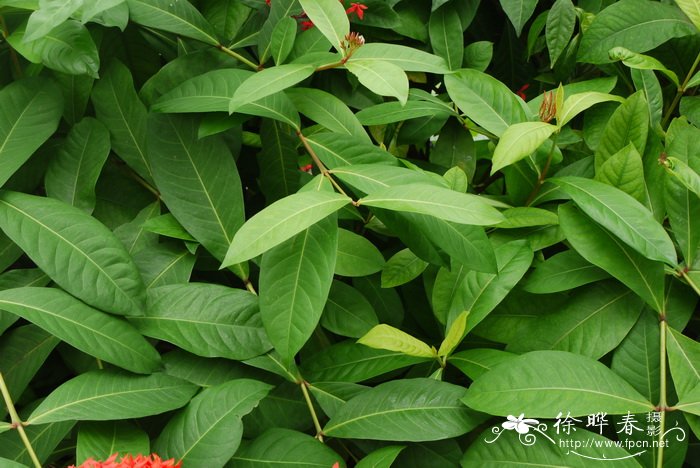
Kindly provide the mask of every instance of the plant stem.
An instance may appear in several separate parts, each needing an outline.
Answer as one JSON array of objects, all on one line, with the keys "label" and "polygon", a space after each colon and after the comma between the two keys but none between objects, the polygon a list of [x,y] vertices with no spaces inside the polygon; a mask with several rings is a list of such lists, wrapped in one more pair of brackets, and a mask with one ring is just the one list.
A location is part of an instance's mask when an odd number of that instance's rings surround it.
[{"label": "plant stem", "polygon": [[1,372],[0,375],[0,392],[1,392],[12,421],[12,425],[17,429],[26,449],[28,454],[36,468],[41,468],[41,464],[24,429],[24,424],[21,420],[15,408],[8,389]]},{"label": "plant stem", "polygon": [[683,278],[700,297],[700,287],[688,276],[686,271],[681,269],[680,274]]},{"label": "plant stem", "polygon": [[[335,188],[342,194],[350,198],[349,196],[335,180],[322,162],[318,157],[313,149],[309,144],[307,139],[301,132],[300,130],[297,130],[297,134],[306,150],[309,154],[314,162],[324,177],[326,177]],[[352,204],[357,204],[353,199]]]},{"label": "plant stem", "polygon": [[243,281],[247,290],[255,295],[257,295],[257,291],[255,289],[253,285],[249,279],[247,279]]},{"label": "plant stem", "polygon": [[552,145],[547,157],[545,164],[542,170],[539,175],[536,183],[527,199],[525,205],[528,206],[532,203],[539,192],[543,184],[549,170],[553,156],[554,151],[556,147],[556,140],[559,133],[555,133],[552,139]]},{"label": "plant stem", "polygon": [[312,401],[309,394],[308,389],[309,383],[303,380],[300,384],[301,389],[308,407],[317,433],[315,437],[320,441],[323,442],[323,435],[321,426],[318,418]]},{"label": "plant stem", "polygon": [[659,432],[659,445],[657,455],[657,468],[663,468],[664,454],[664,439],[665,423],[667,407],[667,394],[666,345],[666,337],[667,325],[665,309],[660,318],[660,391],[660,395],[658,409],[660,413]]},{"label": "plant stem", "polygon": [[255,71],[260,71],[263,67],[247,59],[238,53],[228,48],[221,44],[217,46],[217,48],[228,55],[245,64],[251,68]]},{"label": "plant stem", "polygon": [[662,128],[666,128],[672,114],[685,91],[688,83],[694,74],[696,69],[700,63],[700,52],[696,57],[694,62],[680,87],[679,87],[675,96],[670,105],[667,109],[661,123]]}]

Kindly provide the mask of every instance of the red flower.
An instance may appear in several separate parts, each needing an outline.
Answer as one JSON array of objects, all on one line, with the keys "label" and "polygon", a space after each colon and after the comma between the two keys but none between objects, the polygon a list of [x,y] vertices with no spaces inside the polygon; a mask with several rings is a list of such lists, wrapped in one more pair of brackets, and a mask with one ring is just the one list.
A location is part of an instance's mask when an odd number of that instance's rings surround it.
[{"label": "red flower", "polygon": [[301,24],[301,27],[302,31],[305,31],[312,28],[314,25],[312,21],[308,20],[307,21],[303,21]]},{"label": "red flower", "polygon": [[361,3],[357,3],[353,2],[350,7],[346,9],[346,13],[349,15],[353,13],[355,13],[360,20],[363,20],[364,15],[364,11],[368,8],[367,6]]},{"label": "red flower", "polygon": [[527,83],[520,88],[516,91],[516,94],[524,100],[526,100],[526,97],[525,92],[529,87],[530,85]]},{"label": "red flower", "polygon": [[[119,453],[115,453],[104,462],[96,461],[91,458],[87,460],[77,468],[181,468],[181,461],[176,463],[173,459],[163,461],[158,455],[154,454],[147,456],[139,455],[134,458],[132,455],[124,456],[118,463],[116,460]],[[68,468],[76,468],[74,464]]]}]

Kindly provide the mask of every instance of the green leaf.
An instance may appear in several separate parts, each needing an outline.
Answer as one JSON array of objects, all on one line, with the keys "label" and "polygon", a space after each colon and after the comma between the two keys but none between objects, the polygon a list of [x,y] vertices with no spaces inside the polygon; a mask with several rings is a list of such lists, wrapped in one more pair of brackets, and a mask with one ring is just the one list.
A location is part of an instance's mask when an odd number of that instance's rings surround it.
[{"label": "green leaf", "polygon": [[578,60],[591,63],[610,63],[608,51],[614,47],[619,46],[625,47],[640,53],[650,50],[672,38],[695,34],[697,30],[693,24],[675,6],[647,0],[622,0],[616,2],[597,14],[593,22],[586,31],[580,44],[578,54]]},{"label": "green leaf", "polygon": [[691,191],[700,197],[700,176],[683,161],[674,157],[667,157],[666,161],[667,161],[666,167],[669,173],[675,177],[687,190]]},{"label": "green leaf", "polygon": [[163,458],[174,458],[192,466],[223,466],[237,450],[243,434],[243,425],[240,418],[252,411],[271,389],[270,385],[250,379],[236,379],[204,390],[192,399],[186,408],[176,414],[163,429],[153,446],[153,451]]},{"label": "green leaf", "polygon": [[196,242],[196,239],[190,235],[171,213],[168,213],[148,219],[143,224],[144,230],[167,237],[183,240],[189,242]]},{"label": "green leaf", "polygon": [[89,307],[61,290],[50,288],[25,287],[0,291],[0,305],[2,309],[20,316],[84,352],[133,372],[148,373],[158,369],[160,357],[153,347],[131,326],[122,320]]},{"label": "green leaf", "polygon": [[102,168],[110,152],[110,142],[109,133],[105,126],[91,117],[87,117],[72,127],[63,145],[58,153],[49,163],[45,177],[45,186],[47,195],[91,213],[96,203],[95,187]]},{"label": "green leaf", "polygon": [[448,117],[454,111],[443,105],[428,101],[408,100],[404,105],[399,102],[387,102],[374,105],[361,110],[356,115],[361,124],[369,126],[376,125],[382,125],[417,118],[438,115]]},{"label": "green leaf", "polygon": [[460,18],[453,7],[447,5],[439,8],[431,13],[429,24],[429,33],[431,46],[436,55],[444,58],[449,70],[456,70],[461,68],[464,51],[464,45],[463,30]]},{"label": "green leaf", "polygon": [[493,49],[494,43],[490,41],[476,41],[466,46],[464,50],[463,64],[465,68],[472,68],[482,72],[487,69],[493,58]]},{"label": "green leaf", "polygon": [[347,35],[350,33],[350,25],[343,5],[333,0],[299,0],[299,3],[316,28],[326,37],[338,52],[344,53],[343,44]]},{"label": "green leaf", "polygon": [[328,446],[309,435],[283,428],[274,428],[268,430],[251,442],[242,446],[232,459],[232,465],[243,468],[271,468],[282,466],[293,468],[320,467],[330,467],[337,463],[339,468],[344,468],[345,465],[341,457]]},{"label": "green leaf", "polygon": [[364,296],[356,289],[342,282],[335,280],[332,284],[321,320],[323,327],[338,335],[354,338],[360,338],[379,323],[377,316],[372,306]]},{"label": "green leaf", "polygon": [[96,45],[89,32],[84,25],[74,20],[69,20],[62,23],[43,37],[28,43],[24,43],[24,27],[19,27],[6,39],[11,46],[30,61],[34,63],[41,63],[54,70],[72,75],[81,75],[86,74],[97,79],[100,66],[100,60]]},{"label": "green leaf", "polygon": [[197,136],[197,123],[195,119],[162,115],[151,115],[148,128],[149,158],[157,185],[163,200],[177,220],[218,260],[223,259],[234,234],[243,225],[244,215],[242,187],[235,163],[225,142],[218,135],[200,140]]},{"label": "green leaf", "polygon": [[388,61],[375,60],[367,61],[355,58],[346,62],[345,66],[361,83],[371,91],[381,96],[387,96],[396,97],[402,105],[407,102],[409,86],[406,74],[400,67]]},{"label": "green leaf", "polygon": [[383,267],[381,277],[381,284],[383,288],[392,288],[407,283],[420,275],[427,267],[428,263],[420,259],[409,249],[403,249],[390,258]]},{"label": "green leaf", "polygon": [[528,276],[522,284],[523,290],[537,294],[547,294],[569,290],[610,277],[605,271],[587,261],[574,250],[567,250],[556,254],[536,266],[535,270]]},{"label": "green leaf", "polygon": [[578,177],[561,177],[553,180],[576,202],[580,209],[597,222],[610,231],[647,258],[665,262],[672,266],[677,264],[675,249],[670,238],[664,229],[653,217],[646,207],[622,191],[599,182]]},{"label": "green leaf", "polygon": [[342,382],[360,382],[411,365],[427,361],[429,358],[410,356],[398,351],[392,351],[371,348],[351,341],[345,341],[334,345],[319,352],[306,361],[303,369],[303,374],[308,380],[315,381]]},{"label": "green leaf", "polygon": [[238,112],[242,106],[262,99],[273,94],[286,89],[302,81],[310,76],[314,73],[314,66],[305,64],[285,64],[265,69],[249,77],[238,86],[233,95],[228,108],[229,113]]},{"label": "green leaf", "polygon": [[146,336],[173,343],[181,348],[203,357],[222,357],[235,360],[249,359],[269,351],[271,347],[264,330],[258,309],[257,298],[251,293],[214,284],[198,283],[179,284],[153,288],[148,291],[148,305],[146,315],[131,320],[138,330]]},{"label": "green leaf", "polygon": [[142,313],[145,290],[136,266],[120,242],[109,229],[79,209],[48,198],[7,191],[0,194],[0,226],[11,239],[24,250],[33,261],[62,288],[91,305],[113,313],[135,315]]},{"label": "green leaf", "polygon": [[550,62],[550,68],[554,68],[554,65],[568,44],[574,31],[577,13],[574,4],[569,0],[556,0],[547,14],[546,25],[546,39]]},{"label": "green leaf", "polygon": [[525,413],[528,417],[555,418],[561,410],[566,411],[573,417],[602,412],[610,414],[645,413],[653,410],[654,406],[622,379],[604,365],[590,358],[563,351],[533,351],[504,362],[477,379],[471,386],[462,401],[475,410],[501,416]]},{"label": "green leaf", "polygon": [[568,240],[576,251],[589,262],[605,271],[626,285],[653,307],[658,312],[664,310],[664,289],[663,285],[664,271],[663,264],[648,259],[629,247],[608,231],[602,228],[574,207],[570,205],[560,205],[559,210],[560,224]]},{"label": "green leaf", "polygon": [[[37,372],[41,367],[49,355],[60,341],[57,337],[32,324],[30,324],[11,329],[0,337],[0,354],[4,358],[0,364],[0,371],[6,384],[10,396],[15,400],[19,399]],[[0,412],[0,416],[5,416],[5,407]]]},{"label": "green leaf", "polygon": [[466,330],[467,332],[471,330],[489,314],[499,304],[521,279],[531,264],[533,257],[533,252],[526,240],[518,240],[501,245],[494,250],[498,266],[498,274],[473,271],[467,272],[452,302],[447,319],[447,324],[449,325],[464,311],[469,311]]},{"label": "green leaf", "polygon": [[[68,436],[75,423],[74,421],[64,421],[46,425],[25,427],[25,432],[27,436],[28,442],[32,447],[40,463],[46,462],[56,449],[59,444]],[[29,455],[26,447],[17,434],[13,432],[9,432],[0,437],[0,457],[5,457],[21,463],[16,465],[9,465],[8,468],[12,468],[17,465],[20,468],[26,468],[35,464]],[[0,462],[4,463],[4,458],[0,458]],[[3,468],[7,465],[3,463]]]},{"label": "green leaf", "polygon": [[114,229],[114,233],[124,245],[130,254],[134,254],[145,248],[157,248],[159,239],[157,235],[144,229],[144,224],[160,214],[160,202],[156,201],[143,208],[132,221],[125,223]]},{"label": "green leaf", "polygon": [[268,204],[294,193],[299,189],[300,181],[300,175],[297,152],[298,138],[290,131],[289,127],[270,119],[264,119],[261,125],[260,132],[262,149],[258,156],[258,163],[260,170],[260,187]]},{"label": "green leaf", "polygon": [[438,357],[444,357],[450,355],[455,348],[459,345],[466,334],[466,324],[469,313],[468,311],[463,311],[452,323],[449,328],[443,341],[442,342],[438,351]]},{"label": "green leaf", "polygon": [[[263,323],[271,342],[284,361],[291,362],[296,354],[311,336],[319,321],[329,293],[333,276],[337,246],[337,222],[334,214],[312,225],[264,253],[260,266],[260,307]],[[318,194],[325,192],[304,192]]]},{"label": "green leaf", "polygon": [[606,282],[575,290],[568,299],[566,304],[561,309],[549,311],[523,326],[519,331],[523,337],[508,346],[506,350],[521,353],[525,351],[550,349],[567,351],[595,359],[599,359],[617,347],[634,325],[644,305],[643,301],[626,288],[615,282]]},{"label": "green leaf", "polygon": [[631,74],[634,85],[637,90],[643,90],[645,94],[650,119],[651,127],[656,129],[660,127],[663,110],[663,93],[658,79],[654,72],[649,70],[640,70],[632,69]]},{"label": "green leaf", "polygon": [[141,429],[126,421],[117,420],[105,422],[84,422],[80,424],[77,437],[76,458],[76,463],[83,463],[89,458],[96,460],[105,460],[115,453],[119,453],[120,458],[129,454],[150,453],[150,443],[147,433]]},{"label": "green leaf", "polygon": [[23,42],[31,42],[44,36],[69,18],[81,7],[83,0],[40,0],[39,9],[31,14],[28,21],[25,36]]},{"label": "green leaf", "polygon": [[550,135],[557,130],[558,127],[545,122],[524,122],[509,126],[501,136],[494,152],[492,162],[491,175],[505,167],[513,164],[533,153],[536,149],[548,139]]},{"label": "green leaf", "polygon": [[359,120],[342,100],[329,93],[319,89],[307,88],[291,88],[284,92],[290,98],[297,110],[310,119],[320,124],[332,132],[354,136],[356,140],[372,144],[370,139]]},{"label": "green leaf", "polygon": [[365,391],[369,388],[363,385],[353,383],[341,382],[322,382],[309,384],[309,390],[318,402],[325,414],[330,417],[334,414],[351,398]]},{"label": "green leaf", "polygon": [[397,44],[381,43],[374,42],[365,44],[356,51],[348,61],[360,60],[366,63],[374,61],[389,62],[408,72],[412,71],[441,74],[449,73],[450,70],[443,58],[426,52],[421,50]]},{"label": "green leaf", "polygon": [[319,158],[328,168],[334,168],[340,166],[368,163],[397,166],[397,158],[388,152],[374,145],[359,143],[355,137],[336,133],[320,133],[311,137],[307,137],[307,141],[312,148],[317,154]]},{"label": "green leaf", "polygon": [[499,0],[501,6],[508,17],[514,28],[518,37],[520,35],[525,24],[531,17],[537,5],[537,0]]},{"label": "green leaf", "polygon": [[678,6],[692,22],[696,28],[700,29],[700,3],[696,0],[675,0],[675,2]]},{"label": "green leaf", "polygon": [[139,269],[147,289],[173,284],[180,284],[188,282],[195,262],[195,256],[191,254],[188,250],[165,244],[159,244],[151,248],[141,250],[134,255],[134,261]]},{"label": "green leaf", "polygon": [[689,338],[672,328],[668,327],[666,335],[667,339],[667,350],[670,370],[673,378],[674,387],[681,401],[691,394],[693,389],[700,384],[700,343]]},{"label": "green leaf", "polygon": [[513,229],[528,227],[554,225],[558,224],[558,218],[556,214],[550,211],[541,208],[523,207],[507,208],[501,213],[505,216],[506,220],[496,226],[500,228]]},{"label": "green leaf", "polygon": [[385,263],[384,257],[381,253],[369,240],[364,237],[344,229],[338,229],[338,248],[334,274],[351,277],[366,276],[381,270]]},{"label": "green leaf", "polygon": [[376,192],[359,200],[358,204],[374,207],[425,214],[456,223],[479,225],[490,225],[499,223],[504,219],[502,215],[482,198],[474,195],[458,193],[449,189],[423,184],[408,184],[390,187]]},{"label": "green leaf", "polygon": [[278,22],[273,29],[272,34],[270,47],[273,60],[276,65],[283,64],[291,51],[293,47],[295,38],[297,33],[297,22],[294,18],[288,17],[283,17]]},{"label": "green leaf", "polygon": [[607,159],[600,167],[596,174],[596,180],[617,188],[626,193],[641,203],[645,201],[646,197],[646,186],[644,180],[644,167],[641,155],[637,151],[633,144],[631,143]]},{"label": "green leaf", "polygon": [[674,410],[681,410],[681,411],[697,415],[700,415],[700,384],[693,389],[689,392],[674,406]]},{"label": "green leaf", "polygon": [[109,129],[111,136],[111,145],[114,152],[142,177],[151,183],[153,178],[147,155],[146,145],[147,125],[147,110],[136,93],[129,69],[119,61],[115,60],[103,72],[101,79],[97,81],[92,93],[92,101],[97,118]]},{"label": "green leaf", "polygon": [[49,81],[43,78],[34,77],[16,81],[3,87],[0,91],[0,186],[4,184],[57,129],[63,106],[61,94],[58,88]]},{"label": "green leaf", "polygon": [[456,367],[467,376],[471,379],[475,380],[499,364],[517,356],[518,355],[504,351],[488,348],[477,348],[461,351],[454,354],[448,358],[448,362]]},{"label": "green leaf", "polygon": [[373,451],[360,460],[356,465],[357,468],[390,468],[398,456],[405,447],[406,446],[393,446],[389,446],[383,447]]},{"label": "green leaf", "polygon": [[450,97],[460,109],[464,113],[477,124],[497,136],[502,135],[508,127],[516,123],[524,122],[528,120],[527,116],[521,102],[504,84],[491,76],[476,70],[463,69],[453,74],[445,76],[445,84]]},{"label": "green leaf", "polygon": [[238,263],[253,258],[292,237],[305,229],[338,210],[350,202],[348,197],[335,193],[314,191],[294,194],[279,200],[258,213],[245,223],[235,236],[223,262],[223,267]]},{"label": "green leaf", "polygon": [[372,304],[381,323],[382,322],[397,326],[401,324],[404,318],[404,308],[398,293],[395,289],[389,289],[381,288],[381,284],[380,275],[369,276],[353,278],[352,284]]},{"label": "green leaf", "polygon": [[32,412],[27,421],[31,425],[63,421],[86,420],[112,420],[143,417],[158,414],[184,406],[199,388],[182,380],[159,373],[143,376],[137,376],[105,370],[99,370],[82,374],[60,385]]},{"label": "green leaf", "polygon": [[436,356],[436,350],[432,348],[422,341],[398,329],[385,324],[381,324],[375,326],[357,341],[358,343],[372,348],[398,352],[410,356],[430,358]]},{"label": "green leaf", "polygon": [[331,437],[415,442],[446,439],[464,434],[483,420],[482,416],[472,412],[459,403],[459,399],[464,395],[465,389],[459,386],[431,379],[407,379],[385,382],[349,400],[331,419],[323,429],[323,433]]},{"label": "green leaf", "polygon": [[655,70],[660,72],[668,78],[678,87],[680,84],[676,73],[668,69],[658,60],[650,56],[636,53],[623,47],[614,47],[609,52],[609,57],[614,61],[620,61],[627,66],[633,69],[642,70]]},{"label": "green leaf", "polygon": [[392,186],[411,184],[427,184],[439,186],[447,188],[447,183],[440,178],[436,178],[434,174],[420,170],[412,170],[407,168],[375,164],[354,164],[350,166],[343,166],[334,168],[329,172],[362,194],[371,194]]},{"label": "green leaf", "polygon": [[214,29],[194,6],[186,0],[126,0],[129,7],[130,20],[140,25],[173,33],[198,40],[215,46],[219,44]]},{"label": "green leaf", "polygon": [[568,96],[565,100],[562,108],[558,117],[557,126],[562,127],[583,111],[599,103],[612,101],[619,102],[624,102],[624,98],[607,93],[592,91],[587,92],[579,93]]}]

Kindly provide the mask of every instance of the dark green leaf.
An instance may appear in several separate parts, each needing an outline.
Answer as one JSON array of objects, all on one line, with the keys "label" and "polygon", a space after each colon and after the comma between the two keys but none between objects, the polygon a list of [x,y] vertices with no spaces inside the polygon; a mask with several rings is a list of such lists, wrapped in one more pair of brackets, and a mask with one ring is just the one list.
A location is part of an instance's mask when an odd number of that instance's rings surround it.
[{"label": "dark green leaf", "polygon": [[277,428],[269,430],[251,442],[243,446],[232,459],[230,466],[245,468],[273,468],[281,465],[291,467],[329,467],[335,464],[339,467],[344,468],[345,465],[341,457],[330,448],[309,435],[286,429]]},{"label": "dark green leaf", "polygon": [[197,9],[186,0],[126,0],[129,7],[130,19],[137,24],[193,38],[211,45],[219,45],[214,29],[206,20]]},{"label": "dark green leaf", "polygon": [[151,452],[148,435],[141,429],[128,422],[119,420],[106,422],[84,422],[80,424],[77,437],[76,458],[77,463],[83,463],[89,458],[96,460],[105,460],[115,453],[119,453],[120,458],[129,454],[145,454]]},{"label": "dark green leaf", "polygon": [[535,269],[527,278],[522,285],[524,290],[538,294],[546,294],[569,290],[593,282],[610,277],[607,273],[586,260],[573,250],[568,250],[554,255],[538,265]]}]

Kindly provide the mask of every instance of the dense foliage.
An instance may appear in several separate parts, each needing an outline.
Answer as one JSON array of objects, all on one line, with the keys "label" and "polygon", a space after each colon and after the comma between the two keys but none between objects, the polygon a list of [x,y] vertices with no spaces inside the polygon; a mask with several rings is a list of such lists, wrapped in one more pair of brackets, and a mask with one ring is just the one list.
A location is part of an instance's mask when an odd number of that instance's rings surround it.
[{"label": "dense foliage", "polygon": [[694,95],[700,82],[700,0],[558,0],[551,2],[532,0],[365,0],[0,0],[0,286],[1,466],[149,466],[216,467],[313,466],[407,467],[590,466],[678,467],[700,461],[700,326],[696,309],[700,285],[700,97]]}]

